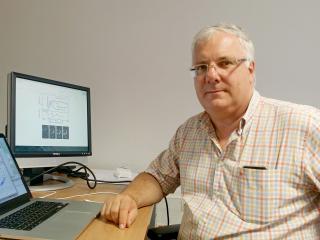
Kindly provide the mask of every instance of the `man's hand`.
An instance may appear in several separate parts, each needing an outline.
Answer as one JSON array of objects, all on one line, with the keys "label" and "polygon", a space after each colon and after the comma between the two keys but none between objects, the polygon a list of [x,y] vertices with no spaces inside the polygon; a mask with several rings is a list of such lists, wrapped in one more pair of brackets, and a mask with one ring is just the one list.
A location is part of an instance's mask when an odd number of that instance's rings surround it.
[{"label": "man's hand", "polygon": [[102,217],[119,225],[119,228],[122,229],[126,227],[130,227],[136,218],[138,213],[138,209],[136,201],[129,195],[127,194],[118,194],[116,197],[111,200],[105,202],[101,212]]},{"label": "man's hand", "polygon": [[160,185],[156,179],[152,175],[143,172],[138,175],[127,187],[125,190],[112,199],[106,201],[101,211],[102,217],[106,219],[115,223],[122,229],[126,227],[130,227],[136,218],[138,213],[138,208],[151,205],[161,200],[163,196],[162,190]]}]

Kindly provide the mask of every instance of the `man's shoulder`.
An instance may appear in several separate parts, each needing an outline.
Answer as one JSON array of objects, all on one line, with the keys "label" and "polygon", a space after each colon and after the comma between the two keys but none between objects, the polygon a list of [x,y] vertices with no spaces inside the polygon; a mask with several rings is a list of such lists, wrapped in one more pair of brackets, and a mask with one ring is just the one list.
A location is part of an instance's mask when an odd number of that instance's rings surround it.
[{"label": "man's shoulder", "polygon": [[261,100],[261,107],[262,113],[266,113],[272,115],[276,115],[276,117],[285,121],[289,120],[294,120],[302,122],[307,121],[311,121],[315,120],[320,122],[320,110],[317,108],[312,106],[294,103],[287,101],[280,100],[269,98],[262,97]]},{"label": "man's shoulder", "polygon": [[191,123],[195,122],[202,121],[200,120],[206,119],[207,115],[208,114],[204,111],[203,111],[201,112],[200,112],[188,118],[185,122],[185,123],[189,122],[193,122]]},{"label": "man's shoulder", "polygon": [[210,119],[206,112],[201,112],[197,114],[190,117],[184,122],[180,125],[179,130],[181,132],[193,130],[196,130],[200,128],[205,122],[210,121]]}]

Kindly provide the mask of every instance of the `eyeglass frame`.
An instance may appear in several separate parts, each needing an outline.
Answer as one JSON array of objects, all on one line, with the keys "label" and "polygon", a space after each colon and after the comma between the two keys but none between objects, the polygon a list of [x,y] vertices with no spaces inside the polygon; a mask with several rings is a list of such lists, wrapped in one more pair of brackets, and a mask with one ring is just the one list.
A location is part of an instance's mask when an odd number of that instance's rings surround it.
[{"label": "eyeglass frame", "polygon": [[[203,76],[207,74],[210,68],[214,68],[216,70],[214,71],[220,72],[216,69],[221,69],[221,66],[220,68],[216,65],[227,60],[231,62],[233,66],[235,66],[241,63],[246,61],[250,61],[250,59],[248,58],[228,58],[225,57],[216,63],[210,64],[203,63],[192,66],[189,70],[194,73],[194,77],[198,77]],[[197,69],[197,67],[206,66],[206,70],[201,70],[203,71],[202,73],[198,73],[199,70],[201,69]]]}]

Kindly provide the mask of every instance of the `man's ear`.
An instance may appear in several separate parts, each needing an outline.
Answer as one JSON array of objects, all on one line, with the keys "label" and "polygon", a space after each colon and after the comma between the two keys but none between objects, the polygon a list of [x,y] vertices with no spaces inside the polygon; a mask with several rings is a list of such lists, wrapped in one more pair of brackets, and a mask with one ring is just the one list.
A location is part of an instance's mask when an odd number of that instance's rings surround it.
[{"label": "man's ear", "polygon": [[255,74],[255,61],[251,61],[248,68],[250,73],[253,74]]},{"label": "man's ear", "polygon": [[251,83],[255,84],[255,61],[251,61],[248,68],[249,72],[251,76],[251,81],[252,81]]}]

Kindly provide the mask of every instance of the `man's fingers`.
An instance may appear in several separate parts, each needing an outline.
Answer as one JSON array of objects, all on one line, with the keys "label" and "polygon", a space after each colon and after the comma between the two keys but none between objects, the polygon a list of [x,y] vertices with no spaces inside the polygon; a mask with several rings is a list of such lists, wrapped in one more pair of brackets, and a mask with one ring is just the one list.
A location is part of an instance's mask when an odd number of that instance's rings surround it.
[{"label": "man's fingers", "polygon": [[104,219],[106,218],[106,209],[107,203],[106,201],[103,205],[103,206],[100,212],[101,217]]},{"label": "man's fingers", "polygon": [[112,219],[110,211],[112,202],[110,202],[106,204],[105,211],[105,218],[110,221],[112,221]]},{"label": "man's fingers", "polygon": [[138,209],[136,208],[134,208],[130,210],[128,214],[127,223],[127,227],[130,227],[136,218],[138,214]]},{"label": "man's fingers", "polygon": [[101,217],[106,220],[112,221],[112,219],[110,211],[112,203],[113,202],[106,201],[103,206],[100,213],[101,213]]},{"label": "man's fingers", "polygon": [[110,216],[112,221],[117,224],[119,223],[119,213],[120,203],[119,199],[116,198],[115,201],[113,201],[110,207]]},{"label": "man's fingers", "polygon": [[125,228],[127,224],[128,212],[129,214],[130,200],[127,198],[123,198],[125,199],[122,199],[119,210],[119,228],[123,229],[124,228]]},{"label": "man's fingers", "polygon": [[121,228],[129,227],[133,222],[137,216],[138,211],[137,209],[137,205],[134,199],[127,195],[118,195],[118,196],[111,200],[112,201],[107,201],[102,208],[101,213],[102,217],[119,225],[119,228],[123,229]]}]

